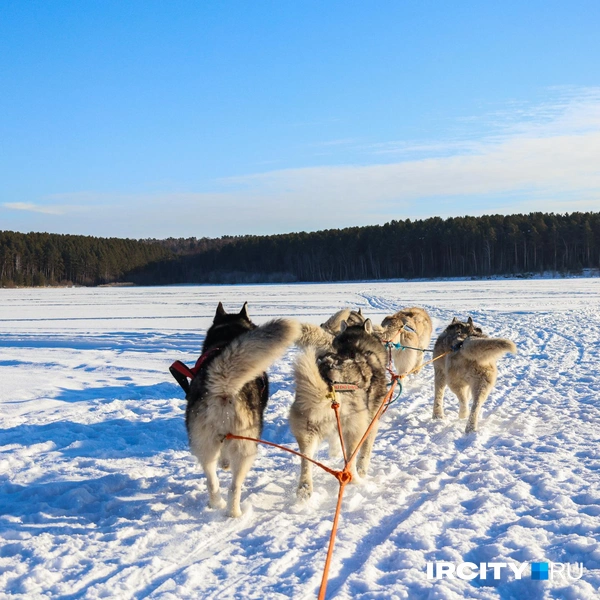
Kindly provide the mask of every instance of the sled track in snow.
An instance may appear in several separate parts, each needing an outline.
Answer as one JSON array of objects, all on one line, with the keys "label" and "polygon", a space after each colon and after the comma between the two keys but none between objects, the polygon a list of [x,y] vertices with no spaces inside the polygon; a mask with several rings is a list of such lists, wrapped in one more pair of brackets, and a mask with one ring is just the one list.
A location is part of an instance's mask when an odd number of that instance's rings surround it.
[{"label": "sled track in snow", "polygon": [[[346,489],[340,531],[334,552],[328,598],[348,599],[457,597],[481,600],[541,596],[529,581],[502,580],[495,586],[459,581],[428,582],[424,574],[427,560],[585,562],[585,578],[567,589],[547,591],[554,596],[591,600],[600,586],[600,488],[598,424],[600,420],[600,314],[591,307],[598,297],[581,284],[577,305],[564,309],[562,282],[539,284],[546,295],[525,292],[536,289],[536,282],[523,282],[523,296],[513,284],[447,283],[441,284],[356,284],[329,286],[285,286],[136,291],[136,301],[107,308],[107,319],[71,321],[68,295],[63,315],[58,302],[51,315],[71,325],[56,332],[32,320],[30,329],[19,315],[2,336],[0,367],[3,380],[1,426],[8,433],[0,450],[3,513],[0,521],[0,595],[26,599],[49,596],[67,599],[106,597],[173,600],[185,597],[228,598],[314,598],[319,585],[339,485],[325,474],[316,473],[314,497],[302,504],[295,501],[299,461],[275,450],[262,449],[243,490],[243,517],[230,521],[221,511],[208,510],[205,479],[186,448],[183,399],[166,371],[173,358],[195,359],[201,342],[197,324],[182,318],[178,333],[160,330],[161,319],[136,320],[135,330],[111,331],[110,314],[133,315],[145,295],[159,294],[166,315],[185,313],[169,307],[169,301],[190,303],[208,293],[204,318],[210,319],[216,298],[237,307],[250,298],[260,319],[290,315],[310,304],[314,322],[356,298],[372,309],[375,320],[409,304],[427,307],[438,331],[455,315],[472,315],[485,330],[516,341],[520,353],[500,360],[498,383],[484,407],[479,434],[464,436],[465,421],[457,419],[457,401],[446,391],[447,419],[431,420],[433,388],[431,366],[407,382],[401,398],[384,416],[368,479]],[[295,446],[286,421],[293,394],[291,373],[294,350],[272,369],[273,395],[266,415],[265,438]],[[220,478],[226,488],[231,475]]]}]

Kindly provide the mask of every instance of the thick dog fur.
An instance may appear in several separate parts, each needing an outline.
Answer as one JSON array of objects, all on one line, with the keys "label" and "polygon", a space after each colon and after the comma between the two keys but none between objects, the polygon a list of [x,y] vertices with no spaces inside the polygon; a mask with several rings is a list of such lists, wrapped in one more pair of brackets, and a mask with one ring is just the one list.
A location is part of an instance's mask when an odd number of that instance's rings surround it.
[{"label": "thick dog fur", "polygon": [[351,326],[364,323],[365,319],[360,308],[356,311],[346,308],[337,312],[325,322],[321,324],[321,328],[322,328],[333,336],[339,334],[341,330],[341,326],[342,322],[345,322],[347,326]]},{"label": "thick dog fur", "polygon": [[227,314],[220,303],[213,323],[206,336],[202,351],[211,353],[192,382],[187,398],[186,423],[191,451],[201,464],[206,476],[209,495],[209,505],[213,508],[225,508],[225,503],[221,496],[216,469],[220,458],[223,467],[231,466],[232,480],[227,506],[229,516],[236,517],[241,515],[240,500],[242,484],[254,460],[256,453],[256,442],[241,440],[223,440],[227,433],[256,438],[260,437],[263,421],[263,415],[268,399],[268,381],[265,371],[301,334],[300,325],[293,320],[277,319],[258,327],[251,322],[248,316],[246,303],[239,314]]},{"label": "thick dog fur", "polygon": [[[459,401],[459,418],[468,418],[465,433],[477,431],[479,413],[482,405],[495,385],[497,374],[496,361],[506,353],[516,353],[516,346],[511,340],[499,338],[488,338],[479,327],[475,327],[470,316],[466,323],[455,318],[438,338],[434,347],[434,359],[450,350],[451,353],[434,362],[434,397],[433,418],[444,418],[443,397],[446,386],[456,395]],[[474,399],[469,413],[468,402],[470,398]]]},{"label": "thick dog fur", "polygon": [[346,308],[337,312],[320,326],[304,323],[301,325],[302,329],[302,333],[300,337],[297,341],[297,345],[303,348],[311,347],[317,349],[317,354],[321,354],[331,352],[333,348],[332,344],[335,336],[340,333],[341,322],[345,322],[348,325],[362,324],[365,320],[361,310],[356,311]]},{"label": "thick dog fur", "polygon": [[306,323],[301,323],[301,337],[295,342],[302,348],[311,348],[320,353],[326,353],[331,351],[334,336],[320,326]]},{"label": "thick dog fur", "polygon": [[[414,348],[428,349],[431,340],[432,330],[432,323],[428,314],[424,309],[417,307],[411,307],[398,312],[383,319],[381,326],[383,332],[381,336],[383,340]],[[391,352],[397,374],[405,374],[422,365],[423,361],[423,352],[409,348],[399,349],[394,348]]]},{"label": "thick dog fur", "polygon": [[[333,351],[320,357],[314,348],[308,348],[299,357],[295,365],[296,396],[290,411],[290,426],[302,453],[312,458],[322,441],[329,439],[331,445],[338,435],[335,414],[331,407],[331,400],[326,397],[331,383],[347,383],[357,385],[359,389],[352,391],[338,392],[343,438],[348,457],[352,454],[386,395],[386,351],[373,333],[371,322],[367,320],[363,324],[345,327],[345,322],[341,324],[341,332],[333,340]],[[367,474],[371,452],[377,431],[376,426],[363,445],[353,466],[353,475],[363,476]],[[312,493],[312,463],[302,458],[298,494],[299,498],[308,498]]]}]

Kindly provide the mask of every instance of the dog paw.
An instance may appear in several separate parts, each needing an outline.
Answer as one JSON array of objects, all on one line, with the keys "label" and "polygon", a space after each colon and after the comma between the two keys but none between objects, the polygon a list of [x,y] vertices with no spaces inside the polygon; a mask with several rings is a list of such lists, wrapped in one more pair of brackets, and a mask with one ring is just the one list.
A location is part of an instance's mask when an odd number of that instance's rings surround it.
[{"label": "dog paw", "polygon": [[300,500],[307,500],[311,497],[312,493],[312,485],[306,483],[302,483],[304,484],[300,484],[297,490],[297,498]]},{"label": "dog paw", "polygon": [[432,418],[437,420],[442,419],[446,418],[445,417],[444,413],[433,413]]},{"label": "dog paw", "polygon": [[459,419],[464,419],[468,418],[470,412],[466,411],[464,413],[459,411],[459,416],[458,414]]},{"label": "dog paw", "polygon": [[210,499],[208,504],[210,508],[219,510],[225,508],[227,504],[225,500],[220,496],[213,498]]},{"label": "dog paw", "polygon": [[477,433],[477,429],[476,426],[470,423],[468,423],[466,427],[465,432],[466,435],[474,433]]},{"label": "dog paw", "polygon": [[240,507],[238,506],[236,507],[232,507],[228,509],[227,514],[229,517],[234,518],[238,518],[242,516],[242,512]]}]

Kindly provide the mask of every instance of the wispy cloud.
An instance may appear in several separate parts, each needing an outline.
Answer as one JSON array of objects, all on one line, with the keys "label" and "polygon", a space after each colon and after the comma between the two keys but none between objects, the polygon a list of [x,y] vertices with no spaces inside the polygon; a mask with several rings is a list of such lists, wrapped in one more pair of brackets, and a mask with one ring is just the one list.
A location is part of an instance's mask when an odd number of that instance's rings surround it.
[{"label": "wispy cloud", "polygon": [[2,206],[7,209],[53,215],[59,215],[64,214],[65,210],[64,207],[43,205],[31,203],[19,202],[13,203],[3,203]]},{"label": "wispy cloud", "polygon": [[[523,205],[540,202],[541,197],[567,211],[571,201],[583,201],[590,209],[600,196],[600,90],[563,90],[557,99],[534,106],[523,106],[487,117],[492,122],[486,135],[479,139],[416,142],[386,142],[370,147],[374,153],[402,153],[402,159],[392,163],[339,166],[278,170],[230,180],[240,185],[246,192],[276,198],[281,202],[313,211],[343,212],[383,213],[386,209],[419,212],[422,207],[414,203],[425,200],[476,197],[486,204],[488,196],[498,205],[498,195],[518,195]],[[424,151],[429,156],[413,158]]]},{"label": "wispy cloud", "polygon": [[[551,99],[536,105],[513,104],[504,111],[486,115],[479,127],[465,126],[464,135],[451,139],[411,141],[384,141],[364,147],[362,164],[269,170],[212,184],[213,190],[184,193],[138,193],[134,194],[81,192],[48,196],[35,203],[5,203],[3,208],[39,213],[31,227],[50,228],[54,231],[134,237],[204,236],[251,233],[257,234],[330,228],[379,223],[398,218],[540,211],[567,212],[578,210],[599,210],[600,196],[600,89],[585,90],[560,89]],[[335,139],[329,146],[334,150],[337,146]],[[340,139],[340,149],[347,140]]]}]

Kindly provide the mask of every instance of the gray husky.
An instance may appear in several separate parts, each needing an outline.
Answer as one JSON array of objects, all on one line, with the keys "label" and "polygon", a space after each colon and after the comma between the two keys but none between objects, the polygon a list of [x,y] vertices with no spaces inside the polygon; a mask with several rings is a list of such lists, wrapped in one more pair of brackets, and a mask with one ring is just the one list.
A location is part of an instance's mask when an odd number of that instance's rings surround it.
[{"label": "gray husky", "polygon": [[[461,322],[455,317],[452,322],[441,334],[435,343],[433,357],[438,357],[446,352],[450,353],[434,362],[434,382],[435,388],[433,412],[433,418],[444,418],[443,397],[446,385],[459,399],[459,418],[468,418],[465,433],[473,432],[477,430],[479,412],[483,403],[495,385],[497,374],[496,361],[506,353],[516,353],[516,346],[511,340],[499,338],[491,338],[484,334],[480,328],[474,326],[471,316],[467,322]],[[467,408],[470,396],[473,400],[470,413]]]},{"label": "gray husky", "polygon": [[428,349],[431,340],[432,330],[432,323],[428,314],[424,309],[417,307],[411,307],[397,312],[393,315],[384,318],[381,325],[382,332],[380,336],[384,340],[394,344],[400,344],[404,348],[391,348],[395,369],[398,374],[405,374],[423,364],[423,352],[412,348]]},{"label": "gray husky", "polygon": [[238,314],[227,314],[220,302],[213,322],[206,335],[197,372],[192,380],[187,397],[186,424],[191,451],[198,459],[206,475],[210,508],[225,508],[225,503],[221,496],[216,469],[219,458],[223,467],[232,467],[232,481],[227,505],[229,517],[241,516],[240,502],[241,486],[256,456],[256,442],[224,439],[228,433],[259,439],[262,429],[263,415],[268,399],[268,381],[265,371],[300,335],[300,323],[285,319],[277,319],[258,327],[249,319],[246,303]]},{"label": "gray husky", "polygon": [[[372,323],[368,318],[364,323],[351,326],[341,323],[341,332],[333,339],[331,352],[319,356],[317,349],[308,347],[299,357],[295,365],[296,395],[290,411],[290,426],[302,453],[312,458],[320,443],[326,439],[332,440],[338,435],[335,414],[331,406],[331,400],[328,396],[333,384],[340,383],[355,385],[356,389],[350,391],[338,392],[343,437],[347,455],[351,456],[375,414],[381,405],[386,393],[386,351],[373,333]],[[371,452],[377,431],[375,427],[361,448],[352,468],[353,475],[365,476],[369,465]],[[312,463],[302,458],[298,494],[299,498],[308,498],[312,493]]]}]

